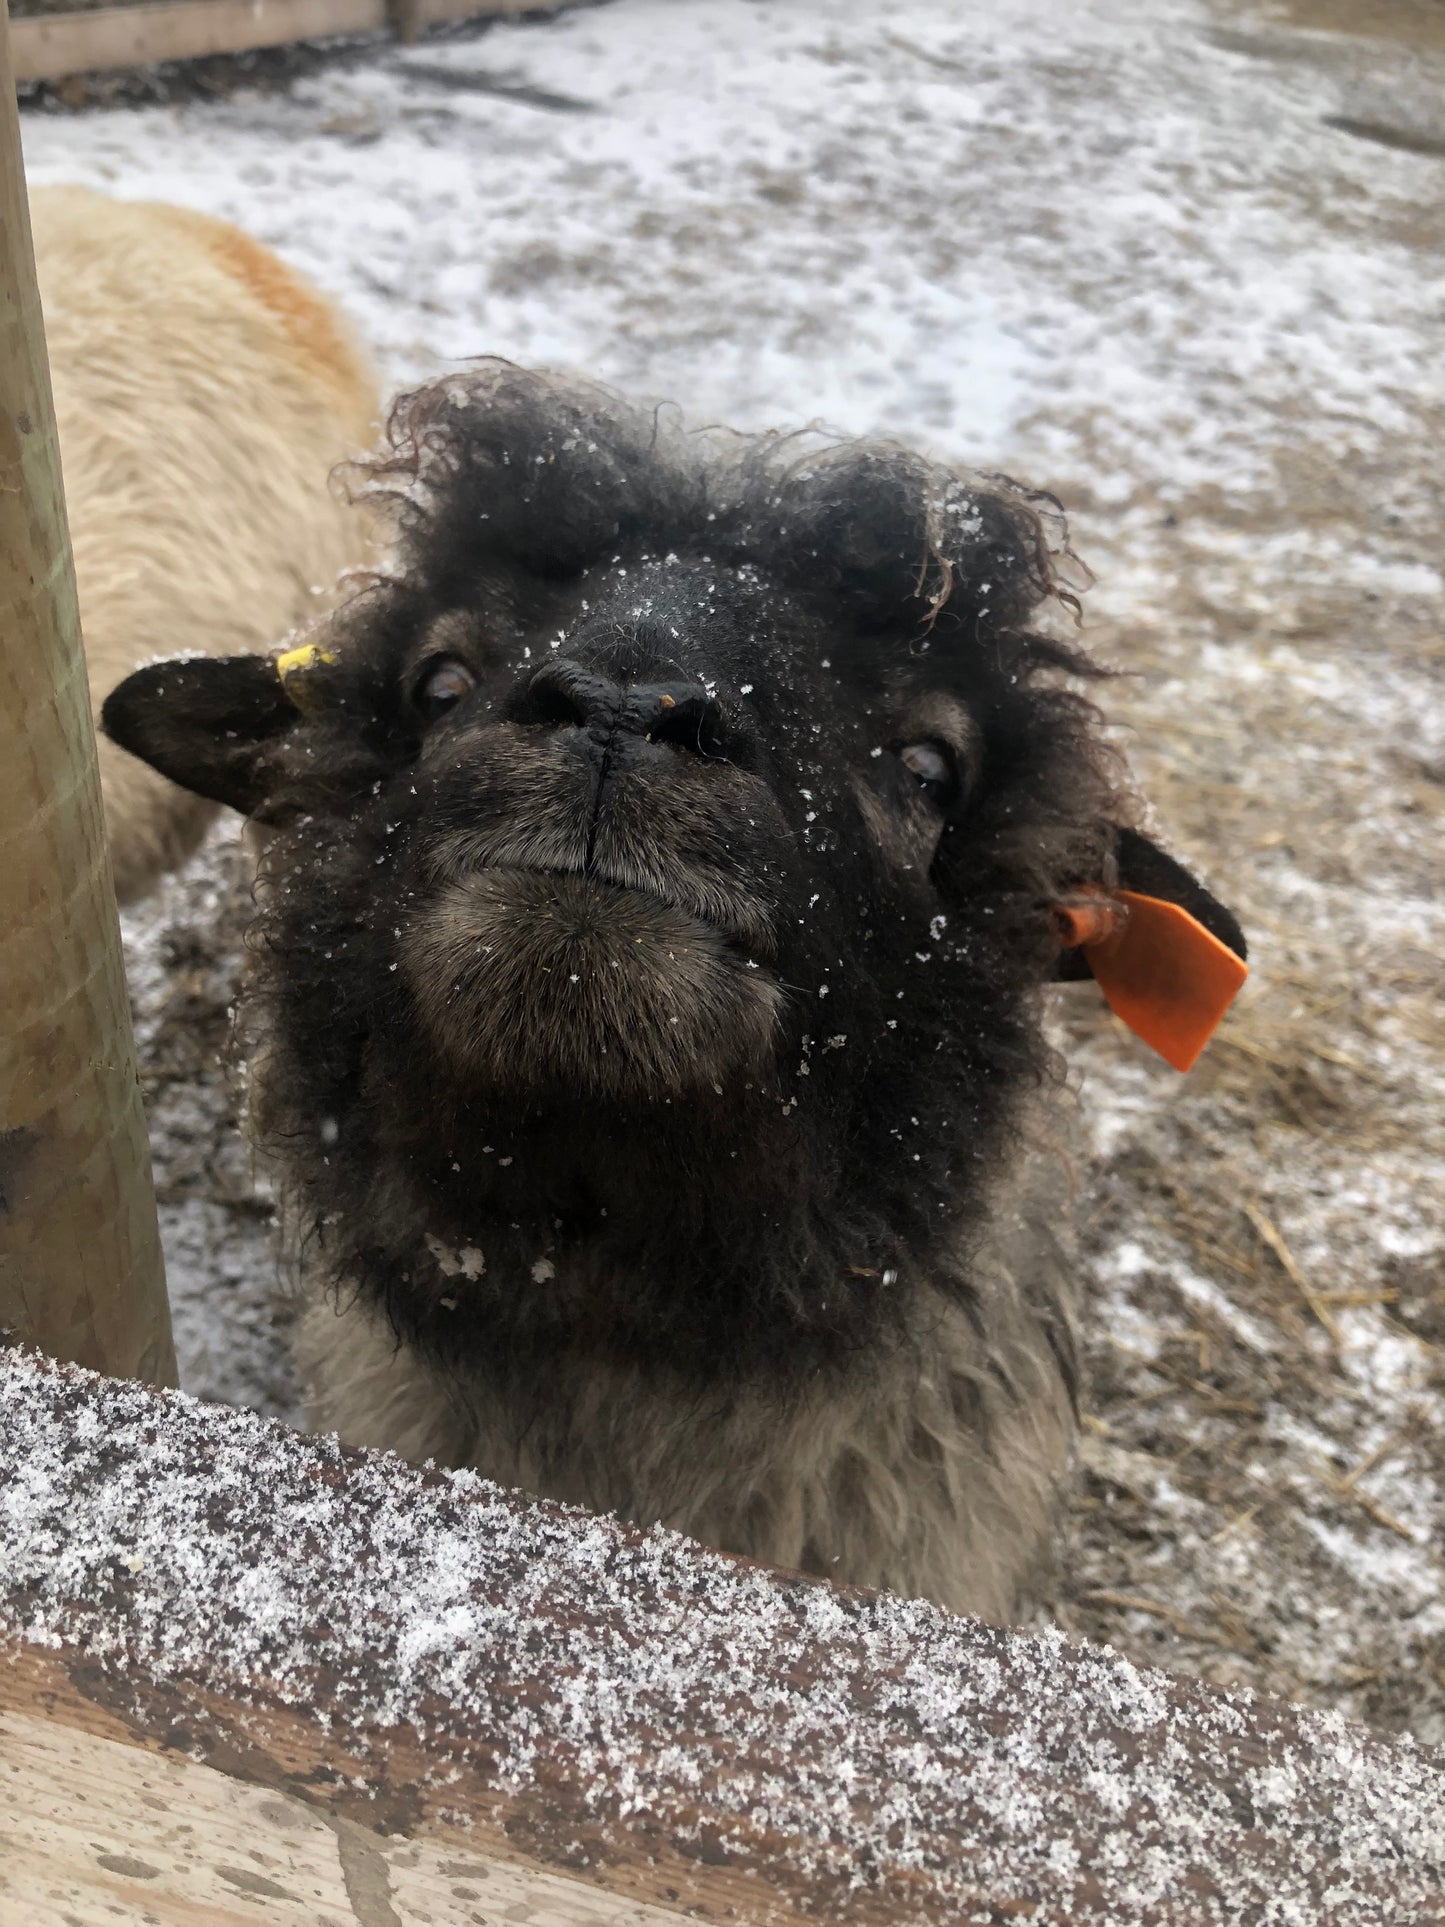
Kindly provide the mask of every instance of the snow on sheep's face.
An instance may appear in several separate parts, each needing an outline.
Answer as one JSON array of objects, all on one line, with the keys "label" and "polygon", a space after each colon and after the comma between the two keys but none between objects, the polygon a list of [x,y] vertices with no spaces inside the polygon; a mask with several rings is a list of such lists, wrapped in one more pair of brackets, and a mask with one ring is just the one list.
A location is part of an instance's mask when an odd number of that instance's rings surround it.
[{"label": "snow on sheep's face", "polygon": [[[254,814],[271,829],[259,971],[267,1068],[261,1112],[320,1220],[341,1220],[346,1275],[372,1274],[395,1320],[424,1343],[460,1342],[495,1343],[498,1323],[599,1321],[634,1349],[732,1349],[808,1329],[854,1344],[886,1300],[881,1285],[980,1216],[1018,1097],[1046,1067],[1038,994],[1059,967],[1052,903],[1079,883],[1115,880],[1119,805],[1089,707],[1059,685],[1087,659],[1027,627],[1051,583],[1043,504],[1007,483],[957,476],[898,449],[691,440],[600,394],[505,370],[413,397],[393,429],[403,484],[397,570],[340,611],[320,646],[294,659],[174,662],[138,672],[107,703],[108,730],[175,779]],[[485,1273],[445,1262],[455,1251],[485,1253]]]},{"label": "snow on sheep's face", "polygon": [[857,684],[846,666],[850,639],[753,566],[631,552],[549,597],[519,637],[487,589],[427,622],[406,654],[396,690],[420,732],[406,791],[417,790],[416,829],[395,855],[406,902],[397,955],[430,1045],[456,1074],[516,1095],[570,1094],[648,1103],[769,1092],[784,1103],[782,1063],[803,1061],[850,1020],[885,1031],[887,1016],[858,1010],[859,955],[918,957],[937,963],[947,914],[928,873],[943,833],[960,816],[979,771],[980,733],[962,702],[945,698],[889,705],[873,676]]}]

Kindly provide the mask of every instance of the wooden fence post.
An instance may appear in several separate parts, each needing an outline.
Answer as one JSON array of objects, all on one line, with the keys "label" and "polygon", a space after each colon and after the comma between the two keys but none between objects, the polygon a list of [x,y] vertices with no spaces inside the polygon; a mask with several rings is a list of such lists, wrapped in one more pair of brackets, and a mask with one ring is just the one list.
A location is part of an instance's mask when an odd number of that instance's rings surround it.
[{"label": "wooden fence post", "polygon": [[146,1133],[120,946],[23,173],[6,1],[0,0],[0,1340],[22,1341],[106,1373],[174,1383],[175,1365]]}]

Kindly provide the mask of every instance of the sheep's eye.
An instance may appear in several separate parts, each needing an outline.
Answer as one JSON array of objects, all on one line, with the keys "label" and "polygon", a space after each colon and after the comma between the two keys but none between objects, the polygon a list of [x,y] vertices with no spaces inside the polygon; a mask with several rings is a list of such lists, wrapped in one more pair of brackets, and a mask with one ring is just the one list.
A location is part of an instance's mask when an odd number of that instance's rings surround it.
[{"label": "sheep's eye", "polygon": [[941,806],[953,800],[958,788],[957,772],[952,757],[935,742],[919,742],[906,745],[898,752],[900,760],[913,775],[920,789],[931,801]]},{"label": "sheep's eye", "polygon": [[413,703],[425,721],[434,722],[462,701],[476,687],[477,678],[469,667],[458,658],[447,656],[434,659],[423,667],[414,685]]}]

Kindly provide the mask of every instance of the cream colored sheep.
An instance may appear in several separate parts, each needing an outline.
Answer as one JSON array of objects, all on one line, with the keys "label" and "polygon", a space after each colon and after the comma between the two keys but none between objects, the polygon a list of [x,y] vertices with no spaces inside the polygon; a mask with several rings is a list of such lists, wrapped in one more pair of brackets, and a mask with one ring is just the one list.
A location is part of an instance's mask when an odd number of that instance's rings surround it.
[{"label": "cream colored sheep", "polygon": [[[318,606],[316,592],[365,555],[363,518],[334,495],[327,479],[334,464],[371,442],[379,407],[375,376],[353,333],[326,298],[258,242],[228,224],[171,205],[121,202],[87,189],[57,186],[32,193],[31,209],[91,690],[96,713],[107,693],[142,661],[183,651],[225,656],[267,649]],[[101,776],[118,897],[133,900],[192,852],[215,808],[101,741]]]}]

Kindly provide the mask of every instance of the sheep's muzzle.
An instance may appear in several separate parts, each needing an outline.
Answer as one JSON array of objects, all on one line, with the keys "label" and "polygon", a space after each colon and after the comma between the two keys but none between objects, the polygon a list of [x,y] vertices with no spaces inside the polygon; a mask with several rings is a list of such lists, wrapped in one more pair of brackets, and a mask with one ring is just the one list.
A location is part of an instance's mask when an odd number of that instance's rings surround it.
[{"label": "sheep's muzzle", "polygon": [[591,876],[492,865],[445,884],[407,930],[402,940],[402,962],[425,1029],[438,1056],[456,1074],[485,1086],[524,1094],[561,1093],[651,1101],[765,1079],[774,1053],[783,998],[776,980],[733,931],[655,895]]}]

